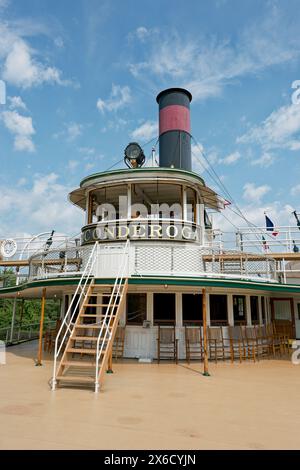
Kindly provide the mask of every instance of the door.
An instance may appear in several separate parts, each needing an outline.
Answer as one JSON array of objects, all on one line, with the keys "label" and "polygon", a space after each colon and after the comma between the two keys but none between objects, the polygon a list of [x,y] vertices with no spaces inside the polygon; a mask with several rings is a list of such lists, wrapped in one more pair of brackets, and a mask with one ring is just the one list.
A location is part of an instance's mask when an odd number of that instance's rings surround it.
[{"label": "door", "polygon": [[295,316],[293,298],[271,298],[271,312],[272,322],[274,322],[276,329],[277,333],[283,333],[288,334],[290,338],[295,338]]}]

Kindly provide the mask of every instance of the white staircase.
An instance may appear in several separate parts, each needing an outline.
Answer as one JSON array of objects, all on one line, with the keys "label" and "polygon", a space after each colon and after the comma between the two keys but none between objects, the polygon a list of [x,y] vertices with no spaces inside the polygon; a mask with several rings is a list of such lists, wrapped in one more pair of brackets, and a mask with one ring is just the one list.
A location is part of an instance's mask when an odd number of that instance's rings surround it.
[{"label": "white staircase", "polygon": [[[129,241],[127,241],[123,253],[118,274],[114,281],[110,284],[96,284],[93,274],[99,247],[95,244],[69,307],[56,338],[52,384],[52,390],[55,390],[57,386],[61,387],[69,385],[84,386],[93,386],[97,393],[103,382],[108,363],[110,361],[115,334],[124,305],[128,286],[128,271]],[[95,303],[90,300],[94,297],[98,297],[99,293],[108,299],[106,303]],[[89,307],[96,307],[96,313],[87,313]],[[97,307],[101,307],[102,314],[97,313]]]}]

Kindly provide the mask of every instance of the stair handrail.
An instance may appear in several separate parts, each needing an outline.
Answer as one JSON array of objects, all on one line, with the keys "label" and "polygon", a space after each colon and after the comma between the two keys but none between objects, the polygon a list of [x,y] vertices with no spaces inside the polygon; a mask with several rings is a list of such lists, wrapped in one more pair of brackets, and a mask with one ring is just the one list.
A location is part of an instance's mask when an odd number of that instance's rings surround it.
[{"label": "stair handrail", "polygon": [[[53,379],[55,382],[56,375],[57,359],[60,353],[62,347],[64,343],[68,332],[69,332],[70,336],[74,328],[73,320],[77,310],[84,295],[84,302],[87,296],[87,292],[84,291],[93,274],[93,269],[96,262],[97,256],[95,256],[95,252],[98,253],[98,241],[94,245],[89,257],[74,294],[56,337],[55,342],[54,360],[53,369]],[[62,339],[58,348],[58,345],[60,336],[65,326],[67,326]],[[73,310],[73,312],[67,324],[67,321],[70,313]],[[81,289],[77,302],[76,301],[76,298],[80,289]],[[73,309],[73,304],[76,302],[76,307]],[[73,328],[70,327],[73,323]]]},{"label": "stair handrail", "polygon": [[[99,360],[103,351],[103,350],[107,336],[111,337],[110,324],[107,324],[106,322],[109,316],[114,313],[117,301],[117,299],[120,295],[121,286],[123,285],[123,280],[125,276],[126,267],[128,275],[129,261],[129,252],[130,242],[129,238],[126,242],[123,252],[122,257],[123,258],[119,268],[117,276],[114,283],[108,306],[106,308],[106,312],[104,317],[102,320],[102,324],[98,335],[96,349],[96,359],[95,382],[95,391],[98,391],[99,385],[98,381],[99,369]],[[104,328],[106,329],[100,347],[100,342]],[[111,310],[112,301],[114,301],[112,309]]]}]

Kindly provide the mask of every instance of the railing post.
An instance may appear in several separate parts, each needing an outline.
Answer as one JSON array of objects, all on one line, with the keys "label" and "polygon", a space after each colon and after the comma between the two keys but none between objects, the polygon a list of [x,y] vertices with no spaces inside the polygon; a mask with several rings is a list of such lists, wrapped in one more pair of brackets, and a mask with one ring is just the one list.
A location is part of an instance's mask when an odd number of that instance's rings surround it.
[{"label": "railing post", "polygon": [[11,327],[10,334],[10,342],[11,344],[13,340],[14,328],[16,312],[17,298],[17,297],[14,298],[14,299],[12,315]]},{"label": "railing post", "polygon": [[202,307],[203,327],[203,345],[204,365],[204,370],[203,375],[206,376],[210,376],[208,368],[208,352],[207,331],[207,313],[206,306],[207,308],[206,299],[206,289],[202,287]]},{"label": "railing post", "polygon": [[36,364],[36,366],[41,366],[42,364],[42,350],[43,332],[44,320],[45,308],[46,292],[46,288],[43,288],[42,294],[41,311],[40,327],[39,334],[39,341],[38,356]]},{"label": "railing post", "polygon": [[283,270],[283,274],[284,284],[288,283],[287,282],[286,275],[285,263],[285,259],[283,258],[282,262]]}]

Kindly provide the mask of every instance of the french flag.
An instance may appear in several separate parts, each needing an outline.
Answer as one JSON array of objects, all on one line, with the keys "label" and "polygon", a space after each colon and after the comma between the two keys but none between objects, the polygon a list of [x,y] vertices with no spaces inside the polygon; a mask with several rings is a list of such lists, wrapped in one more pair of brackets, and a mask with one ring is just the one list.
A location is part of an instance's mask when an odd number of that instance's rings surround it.
[{"label": "french flag", "polygon": [[274,229],[274,224],[270,218],[265,214],[266,229],[267,231],[271,231],[273,236],[276,236],[280,233],[275,230]]}]

